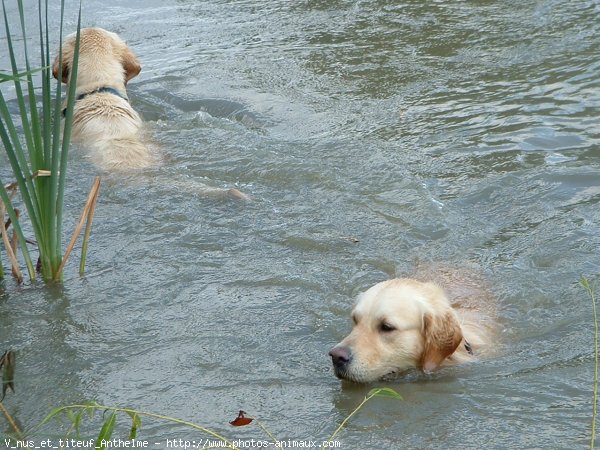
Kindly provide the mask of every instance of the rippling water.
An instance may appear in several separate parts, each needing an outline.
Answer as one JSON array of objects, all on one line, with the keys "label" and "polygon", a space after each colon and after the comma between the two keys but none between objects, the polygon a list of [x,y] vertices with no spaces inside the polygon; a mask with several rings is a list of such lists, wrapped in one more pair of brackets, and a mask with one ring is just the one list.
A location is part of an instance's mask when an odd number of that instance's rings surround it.
[{"label": "rippling water", "polygon": [[[68,268],[63,288],[16,287],[10,279],[0,284],[0,343],[18,351],[17,392],[4,402],[23,425],[33,426],[54,406],[88,399],[163,413],[195,421],[234,438],[263,438],[258,428],[231,429],[227,423],[242,409],[257,417],[280,439],[325,439],[373,386],[341,386],[332,373],[326,351],[350,329],[349,314],[355,295],[375,282],[431,264],[474,268],[486,278],[495,293],[502,331],[497,357],[468,367],[445,370],[428,379],[422,377],[385,383],[404,395],[403,403],[380,398],[367,405],[339,436],[344,448],[572,448],[589,443],[592,404],[593,326],[590,301],[578,283],[580,276],[599,274],[600,124],[600,5],[593,1],[269,1],[130,1],[107,6],[101,1],[84,1],[84,26],[100,26],[122,34],[143,62],[142,74],[129,85],[133,106],[142,113],[154,138],[165,154],[165,166],[142,174],[105,175],[85,278],[79,278],[74,263]],[[74,208],[67,229],[72,229],[95,169],[74,154],[67,202]],[[249,203],[204,196],[192,187],[199,183],[217,187],[236,187],[253,197]],[[147,422],[139,436],[191,438],[190,432]],[[2,159],[1,176],[7,178],[6,162]]]}]

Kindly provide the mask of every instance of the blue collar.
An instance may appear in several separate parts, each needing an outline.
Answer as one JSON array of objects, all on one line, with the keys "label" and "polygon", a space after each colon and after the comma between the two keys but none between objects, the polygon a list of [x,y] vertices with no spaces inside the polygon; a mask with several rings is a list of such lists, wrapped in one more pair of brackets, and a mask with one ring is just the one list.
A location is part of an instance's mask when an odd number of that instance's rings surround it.
[{"label": "blue collar", "polygon": [[78,101],[86,97],[86,96],[98,93],[110,93],[119,97],[127,101],[129,100],[124,96],[117,90],[113,88],[109,87],[101,87],[92,91],[85,93],[80,94],[76,99],[76,101]]},{"label": "blue collar", "polygon": [[[86,97],[86,96],[98,93],[109,93],[117,96],[127,101],[128,102],[129,101],[127,97],[123,96],[119,91],[113,88],[109,87],[101,87],[91,91],[83,93],[78,96],[77,97],[75,101],[78,101]],[[62,116],[64,117],[66,113],[66,109],[65,107],[62,111]]]}]

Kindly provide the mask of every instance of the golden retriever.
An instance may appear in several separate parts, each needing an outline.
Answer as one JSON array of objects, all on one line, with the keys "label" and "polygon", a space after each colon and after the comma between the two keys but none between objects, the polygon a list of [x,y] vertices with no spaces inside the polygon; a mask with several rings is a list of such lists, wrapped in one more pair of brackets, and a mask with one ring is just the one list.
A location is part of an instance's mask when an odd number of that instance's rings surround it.
[{"label": "golden retriever", "polygon": [[393,373],[414,369],[419,369],[427,373],[434,371],[442,365],[461,363],[474,360],[484,349],[490,338],[490,332],[479,312],[468,308],[453,308],[443,290],[437,284],[406,278],[399,278],[378,283],[360,295],[352,312],[353,328],[350,334],[329,352],[336,376],[345,380],[362,383],[372,382]]},{"label": "golden retriever", "polygon": [[[101,28],[82,28],[80,32],[79,58],[76,85],[76,100],[73,113],[72,136],[73,142],[79,144],[94,164],[104,170],[118,170],[141,169],[158,163],[160,159],[156,151],[151,150],[142,137],[142,121],[139,115],[130,105],[126,89],[127,82],[139,74],[142,68],[137,57],[118,35]],[[237,199],[249,200],[248,196],[235,188],[229,189],[213,188],[201,183],[170,180],[169,183],[179,189],[194,194],[217,196],[227,196]],[[65,83],[70,84],[76,37],[76,32],[66,38],[62,48],[62,68],[58,55],[53,64],[53,76]]]},{"label": "golden retriever", "polygon": [[[141,65],[134,53],[118,35],[100,28],[85,28],[80,30],[80,43],[76,90],[76,101],[73,114],[72,137],[73,142],[81,144],[92,161],[98,166],[106,170],[119,169],[123,170],[144,168],[156,162],[157,158],[141,140],[140,133],[142,121],[139,115],[130,105],[126,90],[126,83],[141,72]],[[53,76],[65,83],[70,83],[76,37],[75,33],[68,36],[63,45],[62,52],[62,68],[58,55],[55,59],[53,66]]]}]

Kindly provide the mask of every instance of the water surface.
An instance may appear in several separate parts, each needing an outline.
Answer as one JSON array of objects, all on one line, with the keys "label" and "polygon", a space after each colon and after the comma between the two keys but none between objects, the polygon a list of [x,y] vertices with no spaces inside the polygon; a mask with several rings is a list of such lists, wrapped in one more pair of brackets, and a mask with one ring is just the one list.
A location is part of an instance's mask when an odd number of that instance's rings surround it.
[{"label": "water surface", "polygon": [[[404,402],[381,399],[370,402],[339,437],[343,448],[572,448],[589,443],[593,373],[593,325],[590,302],[577,280],[599,273],[600,134],[599,130],[600,8],[594,1],[267,1],[144,1],[113,2],[84,1],[83,25],[104,27],[120,34],[140,57],[144,70],[128,85],[133,106],[141,112],[157,145],[165,152],[165,166],[139,174],[104,175],[86,276],[79,278],[75,261],[68,266],[63,287],[48,289],[39,284],[18,287],[10,278],[0,284],[0,343],[18,352],[17,395],[8,395],[5,404],[26,427],[37,423],[54,406],[94,399],[104,404],[134,407],[191,420],[238,439],[264,438],[257,426],[233,430],[228,424],[241,408],[257,418],[279,439],[326,439],[373,386],[391,386],[404,396]],[[327,351],[350,330],[349,314],[356,294],[382,279],[409,274],[429,264],[470,268],[485,277],[495,294],[501,331],[497,357],[469,366],[367,386],[343,386],[332,374]],[[96,169],[73,153],[67,201],[70,208],[66,230],[72,229]],[[189,431],[146,421],[139,437],[157,439],[198,437]],[[202,195],[199,183],[215,187],[236,187],[253,197],[249,203]],[[66,22],[74,30],[76,17],[71,9]],[[2,159],[1,178],[10,178]],[[8,66],[3,52],[0,67]]]}]

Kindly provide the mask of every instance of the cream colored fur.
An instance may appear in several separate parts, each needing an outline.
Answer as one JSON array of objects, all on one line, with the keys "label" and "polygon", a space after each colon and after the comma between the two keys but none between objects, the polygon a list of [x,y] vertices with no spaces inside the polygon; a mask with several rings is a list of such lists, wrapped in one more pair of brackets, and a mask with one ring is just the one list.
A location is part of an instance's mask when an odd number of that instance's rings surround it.
[{"label": "cream colored fur", "polygon": [[374,381],[392,373],[415,369],[431,372],[443,365],[469,362],[474,360],[483,353],[490,344],[491,332],[485,318],[479,312],[469,308],[453,308],[444,291],[437,284],[406,278],[398,278],[378,283],[360,295],[352,313],[354,325],[350,334],[330,351],[336,375],[340,378],[356,382],[369,382]]},{"label": "cream colored fur", "polygon": [[[83,28],[80,34],[80,45],[76,92],[76,96],[87,94],[75,103],[73,117],[72,140],[83,148],[90,159],[99,167],[106,170],[123,170],[144,168],[157,162],[157,158],[141,140],[142,119],[128,101],[126,86],[128,81],[139,74],[141,66],[136,56],[118,35],[100,28]],[[62,66],[60,68],[58,55],[53,63],[53,75],[65,83],[70,84],[76,34],[69,35],[63,45]],[[111,88],[118,92],[120,96],[107,92],[94,92],[100,88]]]},{"label": "cream colored fur", "polygon": [[[78,69],[76,84],[76,97],[87,94],[75,102],[73,116],[72,141],[80,145],[92,162],[102,169],[112,171],[139,169],[160,163],[160,159],[156,151],[152,151],[143,136],[142,119],[129,103],[126,90],[126,83],[139,74],[141,67],[139,60],[122,39],[116,34],[100,28],[83,28],[80,33],[80,43]],[[249,200],[248,196],[235,188],[229,189],[214,188],[195,181],[169,180],[169,184],[192,195],[199,195]],[[53,63],[53,76],[65,83],[70,84],[76,37],[75,33],[67,37],[62,47],[62,67],[58,55]],[[96,92],[102,88],[114,89],[119,95],[109,92]]]}]

